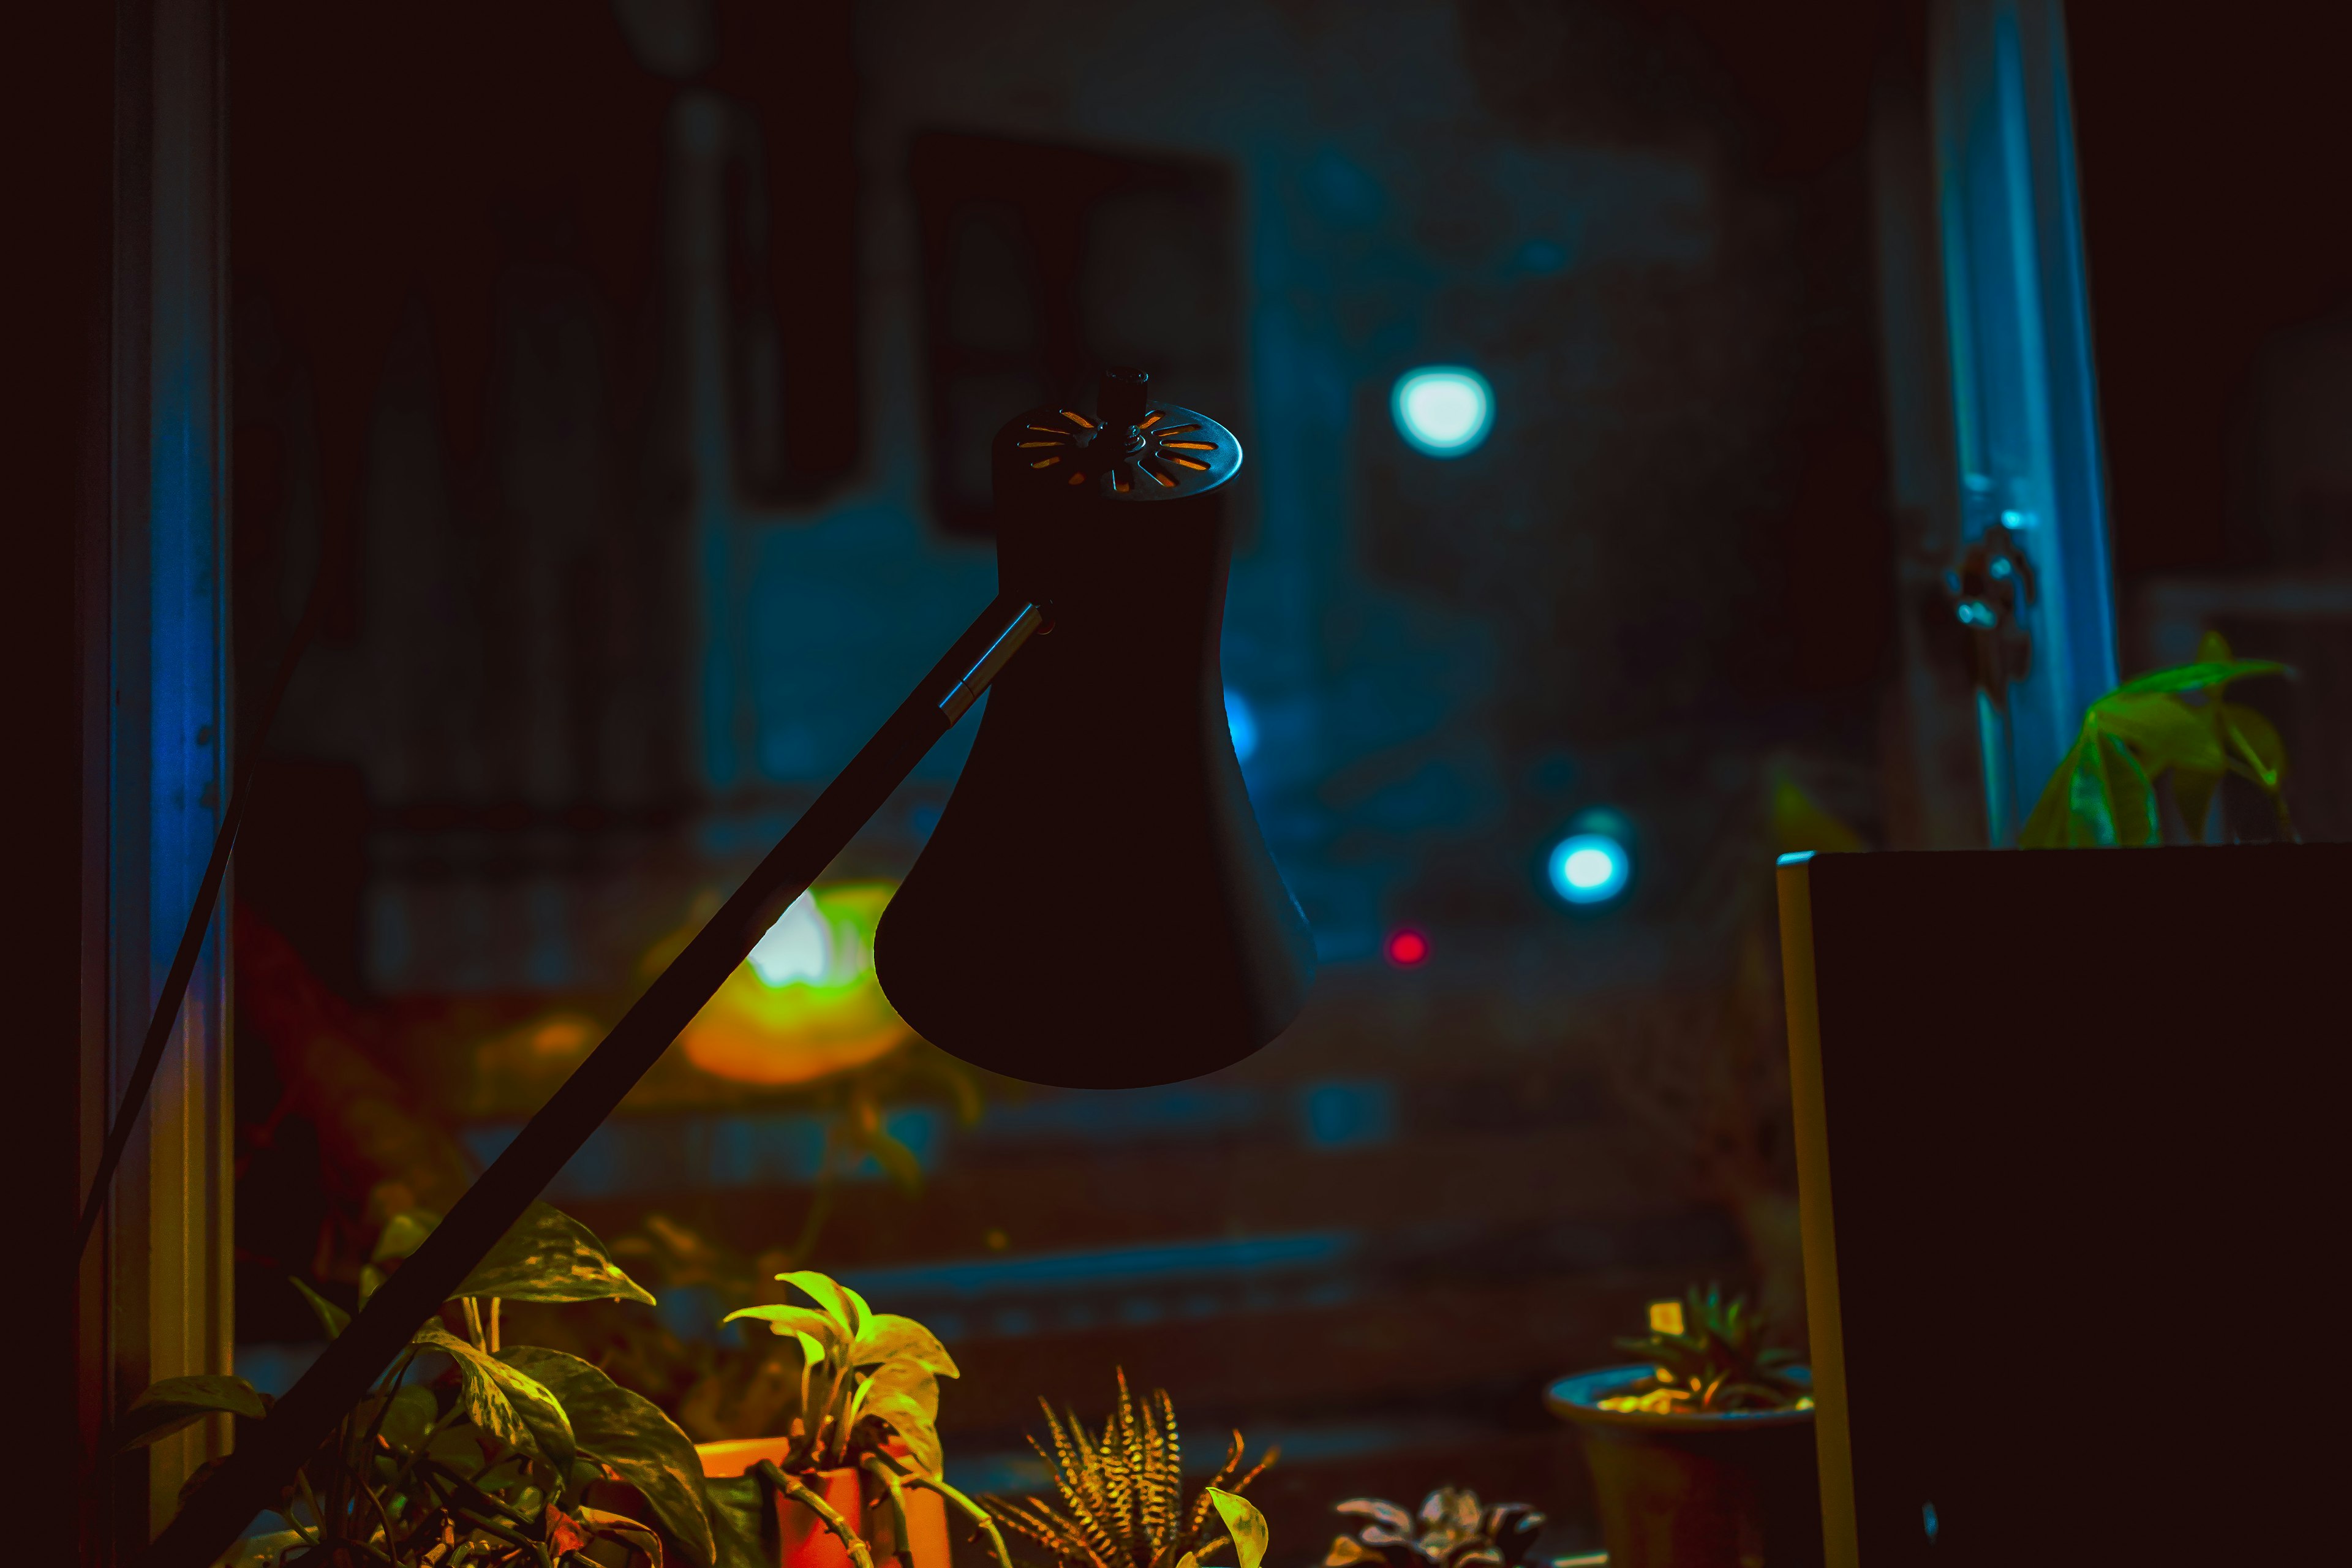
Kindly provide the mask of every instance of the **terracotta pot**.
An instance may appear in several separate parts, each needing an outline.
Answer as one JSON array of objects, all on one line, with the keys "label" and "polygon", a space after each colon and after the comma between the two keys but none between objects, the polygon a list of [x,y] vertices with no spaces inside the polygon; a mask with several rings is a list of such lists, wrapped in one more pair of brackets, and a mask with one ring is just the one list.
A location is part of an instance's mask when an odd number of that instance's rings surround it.
[{"label": "terracotta pot", "polygon": [[[887,1489],[882,1482],[859,1468],[842,1468],[798,1474],[797,1479],[823,1498],[867,1544],[876,1568],[950,1568],[950,1543],[944,1502],[938,1493],[902,1484],[909,1542],[898,1542]],[[772,1493],[781,1546],[778,1568],[854,1568],[854,1562],[837,1537],[807,1505],[780,1493]],[[697,1445],[707,1478],[741,1477],[764,1459],[782,1467],[791,1446],[788,1438],[761,1438]]]},{"label": "terracotta pot", "polygon": [[1591,1476],[1610,1568],[1819,1568],[1822,1562],[1822,1521],[1811,1410],[1687,1415],[1601,1410],[1599,1400],[1629,1392],[1650,1373],[1647,1366],[1620,1366],[1561,1379],[1546,1391],[1548,1406],[1576,1427]]}]

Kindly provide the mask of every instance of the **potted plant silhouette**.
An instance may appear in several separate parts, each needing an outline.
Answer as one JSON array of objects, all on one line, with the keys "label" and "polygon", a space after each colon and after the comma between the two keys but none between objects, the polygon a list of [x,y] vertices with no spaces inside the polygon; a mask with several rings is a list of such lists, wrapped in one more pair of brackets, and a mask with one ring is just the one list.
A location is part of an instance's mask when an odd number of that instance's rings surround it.
[{"label": "potted plant silhouette", "polygon": [[2284,794],[2287,760],[2278,730],[2258,711],[2228,700],[2228,688],[2238,679],[2293,673],[2276,661],[2238,659],[2220,633],[2206,633],[2195,662],[2137,676],[2089,705],[2074,743],[2059,764],[2019,834],[2021,848],[2153,846],[2168,838],[2164,796],[2168,789],[2176,813],[2172,834],[2191,843],[2203,843],[2225,780],[2234,775],[2257,790],[2270,807],[2277,837],[2291,841],[2296,837]]},{"label": "potted plant silhouette", "polygon": [[1809,1376],[1786,1352],[1766,1347],[1766,1323],[1745,1301],[1711,1288],[1652,1306],[1649,1335],[1616,1342],[1635,1362],[1561,1379],[1547,1391],[1547,1404],[1576,1427],[1591,1471],[1610,1568],[1813,1568],[1822,1562],[1822,1532]]},{"label": "potted plant silhouette", "polygon": [[[277,1500],[285,1528],[247,1538],[223,1560],[233,1568],[276,1568],[283,1563],[393,1564],[396,1568],[535,1568],[591,1563],[613,1568],[719,1565],[691,1440],[648,1400],[616,1384],[595,1366],[557,1350],[500,1343],[501,1301],[573,1302],[614,1299],[652,1301],[585,1227],[545,1204],[535,1204],[450,1298],[459,1322],[429,1321]],[[138,1446],[219,1413],[258,1420],[274,1403],[240,1377],[209,1375],[169,1378],[146,1390],[112,1435],[115,1447]],[[361,1281],[361,1304],[439,1221],[430,1211],[395,1214],[376,1243]],[[348,1326],[350,1315],[297,1280],[331,1339]]]},{"label": "potted plant silhouette", "polygon": [[783,1405],[782,1433],[698,1446],[724,1551],[789,1568],[949,1568],[948,1507],[958,1510],[986,1537],[1001,1568],[1012,1568],[990,1514],[945,1482],[936,1426],[940,1378],[960,1374],[937,1336],[908,1317],[874,1313],[858,1293],[819,1272],[802,1269],[775,1277],[813,1304],[777,1303],[741,1308],[724,1320],[763,1322],[788,1344],[786,1374],[795,1384]]}]

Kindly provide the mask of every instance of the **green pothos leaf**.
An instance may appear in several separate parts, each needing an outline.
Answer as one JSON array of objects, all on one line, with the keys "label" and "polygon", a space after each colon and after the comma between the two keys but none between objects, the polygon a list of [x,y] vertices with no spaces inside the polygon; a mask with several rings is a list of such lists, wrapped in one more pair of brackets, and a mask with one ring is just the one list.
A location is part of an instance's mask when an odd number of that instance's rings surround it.
[{"label": "green pothos leaf", "polygon": [[864,1394],[861,1416],[887,1422],[908,1449],[909,1465],[920,1475],[936,1479],[940,1473],[943,1452],[934,1426],[934,1411],[927,1412],[913,1395],[902,1389],[876,1387],[869,1384]]},{"label": "green pothos leaf", "polygon": [[371,1252],[370,1261],[377,1265],[410,1257],[438,1225],[443,1216],[432,1210],[419,1208],[398,1212],[388,1220]]},{"label": "green pothos leaf", "polygon": [[498,1453],[506,1451],[501,1443],[486,1436],[480,1429],[470,1424],[461,1424],[441,1426],[432,1431],[426,1443],[426,1453],[433,1458],[465,1475],[475,1476]]},{"label": "green pothos leaf", "polygon": [[360,1309],[363,1310],[376,1290],[380,1289],[388,1277],[384,1271],[374,1264],[371,1263],[362,1266],[356,1300]]},{"label": "green pothos leaf", "polygon": [[647,1398],[621,1387],[593,1364],[560,1351],[523,1345],[500,1352],[497,1359],[531,1377],[553,1394],[568,1418],[581,1457],[608,1466],[643,1495],[663,1526],[697,1568],[713,1568],[717,1552],[705,1500],[701,1466],[691,1438]]},{"label": "green pothos leaf", "polygon": [[515,1300],[562,1302],[615,1299],[655,1304],[655,1299],[615,1264],[603,1242],[587,1227],[548,1204],[535,1202],[466,1279],[450,1298],[494,1297]]},{"label": "green pothos leaf", "polygon": [[2068,847],[2104,847],[2115,845],[2116,838],[2101,753],[2100,738],[2095,731],[2085,731],[2067,782],[2067,805],[2062,830],[2063,843]]},{"label": "green pothos leaf", "polygon": [[1261,1568],[1270,1542],[1270,1531],[1261,1511],[1244,1497],[1212,1487],[1208,1495],[1234,1544],[1240,1568]]},{"label": "green pothos leaf", "polygon": [[2159,842],[2161,830],[2153,788],[2148,774],[2130,747],[2116,735],[2101,732],[2098,737],[2097,754],[2100,791],[2104,796],[2105,815],[2113,841],[2127,847],[2143,847]]},{"label": "green pothos leaf", "polygon": [[824,1346],[845,1344],[847,1340],[839,1324],[822,1311],[809,1308],[780,1303],[758,1305],[730,1312],[721,1321],[752,1321],[767,1322],[772,1332],[780,1336],[800,1336],[803,1341],[819,1344],[818,1355],[825,1354]]},{"label": "green pothos leaf", "polygon": [[109,1442],[113,1450],[146,1446],[214,1415],[225,1413],[257,1420],[267,1415],[270,1403],[243,1378],[223,1374],[194,1374],[163,1379],[151,1385],[119,1422]]},{"label": "green pothos leaf", "polygon": [[2211,800],[2224,775],[2220,770],[2210,772],[2176,767],[2172,774],[2172,787],[2187,832],[2193,841],[2203,842],[2211,808]]},{"label": "green pothos leaf", "polygon": [[2222,766],[2221,746],[2210,713],[2191,708],[2171,693],[2116,693],[2101,700],[2092,708],[2090,719],[2099,729],[2130,744],[2150,776],[2175,766],[2213,771]]},{"label": "green pothos leaf", "polygon": [[775,1510],[755,1477],[709,1478],[704,1484],[717,1554],[717,1568],[769,1568],[779,1560],[781,1545],[776,1540]]},{"label": "green pothos leaf", "polygon": [[2071,847],[2069,829],[2072,818],[2074,787],[2088,739],[2080,736],[2059,764],[2021,830],[2018,843],[2023,848],[2058,848]]},{"label": "green pothos leaf", "polygon": [[506,1446],[545,1461],[562,1476],[569,1470],[577,1447],[574,1435],[562,1405],[551,1390],[526,1373],[494,1357],[433,1323],[419,1331],[414,1342],[446,1352],[458,1368],[464,1413],[474,1426]]},{"label": "green pothos leaf", "polygon": [[319,1320],[329,1339],[338,1338],[351,1321],[349,1313],[321,1295],[305,1281],[289,1277],[289,1282],[304,1299]]},{"label": "green pothos leaf", "polygon": [[869,1365],[880,1363],[908,1363],[937,1375],[954,1377],[961,1375],[954,1362],[936,1335],[915,1320],[896,1314],[878,1314],[872,1316],[849,1353],[854,1365]]},{"label": "green pothos leaf", "polygon": [[[652,1528],[626,1516],[591,1507],[581,1507],[570,1520],[588,1541],[609,1541],[617,1542],[637,1556],[659,1565],[665,1559],[665,1549],[658,1535]],[[696,1561],[707,1564],[709,1560],[704,1557]]]},{"label": "green pothos leaf", "polygon": [[938,1380],[930,1371],[911,1360],[892,1361],[878,1368],[868,1380],[868,1385],[877,1394],[887,1391],[903,1394],[912,1399],[927,1418],[936,1418],[940,1396]]},{"label": "green pothos leaf", "polygon": [[378,1429],[386,1441],[404,1455],[415,1452],[428,1442],[440,1410],[430,1388],[415,1384],[404,1384],[391,1395]]},{"label": "green pothos leaf", "polygon": [[846,1285],[836,1282],[844,1299],[850,1310],[854,1340],[866,1333],[875,1316],[865,1298],[854,1289]]},{"label": "green pothos leaf", "polygon": [[920,1160],[908,1146],[889,1132],[877,1129],[864,1134],[859,1141],[894,1184],[909,1195],[919,1194],[924,1178]]},{"label": "green pothos leaf", "polygon": [[2250,767],[2255,781],[2268,792],[2275,794],[2286,767],[2284,743],[2274,725],[2263,715],[2241,704],[2224,703],[2220,708],[2221,721],[2227,735],[2231,761]]},{"label": "green pothos leaf", "polygon": [[823,1273],[813,1270],[798,1270],[775,1275],[776,1279],[801,1290],[814,1300],[836,1327],[845,1340],[854,1341],[859,1329],[853,1307],[836,1282]]},{"label": "green pothos leaf", "polygon": [[2168,692],[2213,689],[2238,679],[2257,676],[2287,673],[2288,667],[2270,660],[2230,659],[2197,662],[2147,673],[2124,683],[2116,689],[2118,694]]}]

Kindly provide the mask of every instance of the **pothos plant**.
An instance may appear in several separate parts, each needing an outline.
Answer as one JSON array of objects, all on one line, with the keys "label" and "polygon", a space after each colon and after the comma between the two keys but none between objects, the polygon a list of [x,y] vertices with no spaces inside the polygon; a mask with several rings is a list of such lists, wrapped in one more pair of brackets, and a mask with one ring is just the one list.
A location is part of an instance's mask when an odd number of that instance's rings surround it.
[{"label": "pothos plant", "polygon": [[2256,710],[2228,700],[2228,688],[2241,679],[2288,673],[2286,667],[2273,661],[2236,658],[2220,633],[2208,632],[2194,663],[2137,676],[2091,704],[2077,738],[2048,783],[2020,834],[2020,847],[2032,848],[2155,845],[2164,840],[2159,785],[2167,778],[2187,838],[2201,843],[2213,801],[2225,777],[2234,775],[2253,784],[2270,804],[2283,837],[2294,837],[2284,794],[2285,754],[2277,729]]},{"label": "pothos plant", "polygon": [[790,1342],[796,1387],[787,1389],[782,1435],[789,1442],[783,1462],[763,1461],[753,1468],[757,1479],[808,1508],[839,1541],[859,1568],[874,1568],[870,1547],[808,1480],[822,1472],[854,1467],[874,1477],[887,1491],[898,1541],[906,1542],[905,1488],[930,1490],[967,1517],[988,1540],[1001,1568],[1012,1567],[990,1513],[944,1480],[936,1424],[940,1378],[961,1375],[951,1357],[932,1331],[908,1317],[873,1312],[859,1293],[814,1270],[781,1273],[774,1278],[814,1304],[769,1303],[742,1308],[723,1320],[765,1322],[773,1334]]},{"label": "pothos plant", "polygon": [[[653,1302],[585,1226],[545,1204],[535,1204],[449,1298],[456,1322],[431,1321],[298,1474],[278,1504],[288,1528],[243,1541],[226,1561],[239,1568],[273,1568],[293,1561],[423,1568],[562,1568],[615,1559],[661,1564],[667,1552],[701,1568],[714,1568],[719,1559],[694,1445],[650,1400],[617,1385],[595,1366],[559,1351],[499,1342],[502,1301],[574,1302],[614,1299]],[[119,1446],[142,1445],[221,1411],[246,1420],[266,1416],[273,1402],[240,1377],[170,1378],[151,1387],[127,1415],[112,1439]],[[362,1277],[360,1305],[439,1222],[433,1213],[412,1209],[388,1223]],[[349,1325],[349,1314],[297,1280],[331,1339]]]}]

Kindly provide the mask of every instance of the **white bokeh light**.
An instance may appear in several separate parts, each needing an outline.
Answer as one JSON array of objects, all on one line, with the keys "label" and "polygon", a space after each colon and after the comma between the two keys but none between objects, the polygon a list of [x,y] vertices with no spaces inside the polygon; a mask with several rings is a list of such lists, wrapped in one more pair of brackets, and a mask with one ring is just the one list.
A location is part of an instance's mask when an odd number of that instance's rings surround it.
[{"label": "white bokeh light", "polygon": [[1623,890],[1630,878],[1630,855],[1623,843],[1606,834],[1588,832],[1573,834],[1556,844],[1548,858],[1547,869],[1553,890],[1565,900],[1577,904],[1594,904],[1608,901]]},{"label": "white bokeh light", "polygon": [[1462,366],[1431,366],[1412,371],[1399,378],[1392,394],[1392,413],[1400,431],[1410,444],[1425,454],[1441,457],[1458,457],[1476,447],[1487,435],[1493,422],[1494,404],[1490,386],[1476,372]]},{"label": "white bokeh light", "polygon": [[751,951],[749,961],[761,980],[772,988],[797,982],[821,983],[826,979],[833,959],[832,932],[811,891],[803,891]]}]

